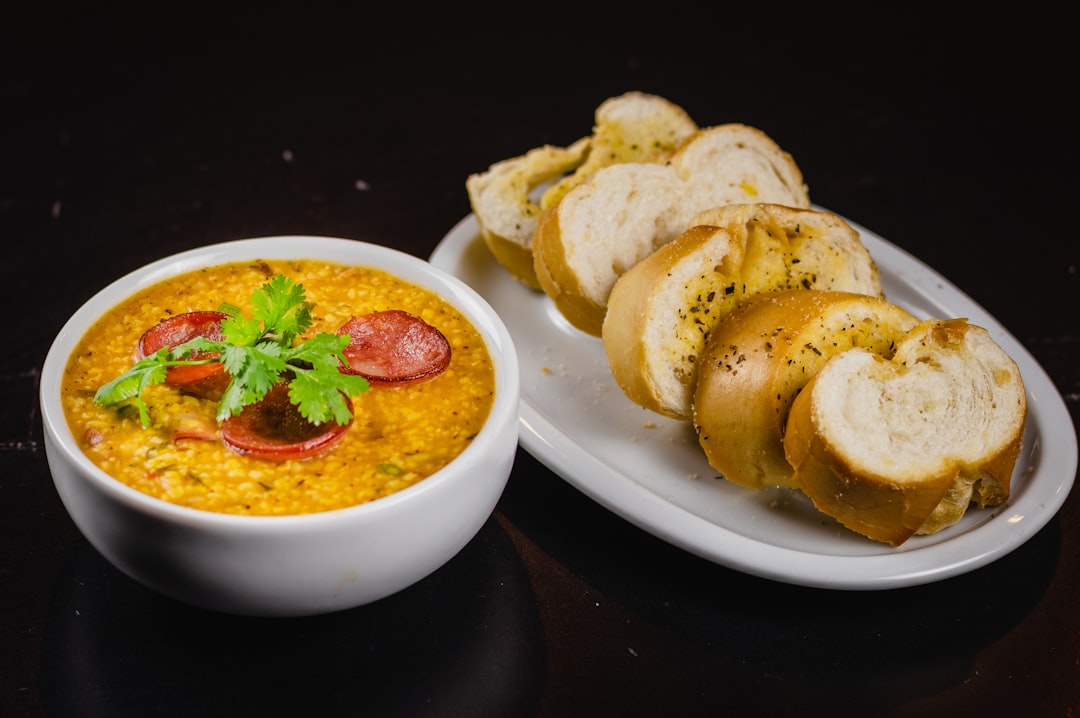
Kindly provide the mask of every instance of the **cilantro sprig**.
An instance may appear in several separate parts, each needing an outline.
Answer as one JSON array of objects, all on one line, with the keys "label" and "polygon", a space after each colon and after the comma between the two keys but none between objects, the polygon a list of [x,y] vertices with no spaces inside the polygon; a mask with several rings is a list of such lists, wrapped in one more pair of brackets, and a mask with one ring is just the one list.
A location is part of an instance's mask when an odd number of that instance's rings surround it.
[{"label": "cilantro sprig", "polygon": [[311,308],[302,285],[283,275],[276,275],[252,294],[250,316],[244,317],[240,308],[230,304],[222,304],[218,309],[229,316],[221,324],[222,341],[198,337],[171,348],[164,347],[139,361],[118,377],[100,387],[95,394],[94,402],[105,407],[131,401],[137,407],[143,427],[151,426],[149,410],[141,395],[150,386],[165,382],[168,367],[221,363],[231,378],[219,402],[216,420],[222,421],[263,398],[270,388],[287,376],[290,400],[306,420],[317,425],[329,420],[344,423],[353,418],[346,397],[358,396],[369,389],[368,381],[362,376],[342,373],[339,368],[347,362],[343,352],[350,340],[350,336],[319,333],[303,341],[296,341],[312,325]]}]

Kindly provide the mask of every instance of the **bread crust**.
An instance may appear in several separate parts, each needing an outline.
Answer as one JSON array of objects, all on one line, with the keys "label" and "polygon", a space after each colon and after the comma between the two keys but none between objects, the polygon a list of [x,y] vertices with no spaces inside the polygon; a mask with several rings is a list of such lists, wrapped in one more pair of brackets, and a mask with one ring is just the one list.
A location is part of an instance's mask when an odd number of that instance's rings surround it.
[{"label": "bread crust", "polygon": [[688,229],[695,214],[717,206],[745,203],[774,203],[799,208],[810,208],[809,194],[795,160],[762,131],[746,125],[731,123],[702,129],[692,135],[663,163],[630,162],[603,167],[565,195],[559,203],[543,212],[533,239],[534,268],[540,284],[569,322],[586,333],[600,337],[610,292],[619,276]]},{"label": "bread crust", "polygon": [[918,321],[914,315],[882,298],[847,292],[807,290],[787,290],[757,295],[743,302],[715,326],[702,353],[693,402],[693,421],[698,438],[711,466],[732,482],[751,488],[774,486],[796,487],[792,468],[785,455],[783,436],[791,404],[812,376],[835,354],[858,346],[883,356],[892,356],[895,346]]},{"label": "bread crust", "polygon": [[891,361],[854,350],[837,356],[821,369],[793,402],[783,439],[787,458],[795,469],[794,482],[821,510],[852,530],[878,541],[898,546],[914,535],[934,533],[960,520],[971,502],[983,507],[999,505],[1009,498],[1012,474],[1021,451],[1027,410],[1026,394],[1018,366],[981,328],[962,319],[922,321],[904,337]]},{"label": "bread crust", "polygon": [[742,302],[757,294],[794,288],[850,292],[881,297],[880,272],[855,229],[833,213],[769,204],[753,204],[716,207],[694,216],[691,228],[625,272],[616,282],[610,294],[601,333],[613,376],[628,398],[646,408],[673,419],[692,419],[693,392],[697,382],[699,361],[713,328]]}]

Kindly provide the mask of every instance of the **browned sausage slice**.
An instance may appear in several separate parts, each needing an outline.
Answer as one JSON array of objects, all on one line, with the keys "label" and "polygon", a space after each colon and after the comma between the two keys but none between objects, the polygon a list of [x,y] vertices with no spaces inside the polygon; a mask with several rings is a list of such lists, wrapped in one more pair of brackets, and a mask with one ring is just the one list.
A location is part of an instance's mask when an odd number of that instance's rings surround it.
[{"label": "browned sausage slice", "polygon": [[[229,315],[215,311],[197,311],[177,315],[164,320],[148,330],[141,337],[136,350],[137,361],[152,354],[162,348],[172,348],[199,336],[218,341],[222,340],[221,323]],[[166,374],[166,383],[183,386],[185,390],[208,398],[219,399],[230,378],[220,362],[201,365],[169,367]],[[214,357],[214,353],[196,353],[191,357],[197,359]]]},{"label": "browned sausage slice", "polygon": [[[272,387],[260,401],[245,407],[241,412],[226,419],[221,425],[222,439],[229,448],[239,454],[250,457],[278,461],[307,458],[326,451],[338,443],[349,425],[329,421],[315,426],[301,415],[298,408],[289,400],[287,383],[280,382]],[[352,406],[350,401],[348,407],[351,413]]]},{"label": "browned sausage slice", "polygon": [[446,369],[450,362],[451,348],[448,341],[440,331],[417,316],[401,310],[385,310],[351,318],[338,331],[338,335],[349,334],[352,339],[344,351],[350,365],[341,371],[362,375],[373,383],[403,385],[434,377]]}]

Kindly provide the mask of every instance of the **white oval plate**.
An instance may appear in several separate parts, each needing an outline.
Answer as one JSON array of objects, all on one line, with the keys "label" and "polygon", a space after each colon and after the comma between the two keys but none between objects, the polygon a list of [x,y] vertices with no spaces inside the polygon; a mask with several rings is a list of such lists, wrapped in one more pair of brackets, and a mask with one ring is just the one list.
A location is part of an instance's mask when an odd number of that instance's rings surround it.
[{"label": "white oval plate", "polygon": [[565,320],[547,296],[513,279],[486,249],[472,214],[452,228],[430,257],[432,263],[468,283],[494,307],[509,328],[521,362],[521,446],[576,488],[618,515],[663,540],[723,566],[768,579],[814,587],[861,590],[884,589],[935,582],[986,565],[1023,544],[1055,515],[1070,491],[1078,465],[1075,429],[1060,394],[1031,354],[989,314],[933,269],[870,231],[852,222],[879,266],[887,298],[921,317],[963,317],[985,328],[1019,365],[1028,392],[1029,417],[1008,504],[990,509],[971,508],[958,523],[934,535],[914,537],[897,548],[856,535],[816,510],[800,492],[783,489],[748,490],[719,478],[707,461],[688,422],[669,421],[630,402],[612,379],[601,340],[579,331]]}]

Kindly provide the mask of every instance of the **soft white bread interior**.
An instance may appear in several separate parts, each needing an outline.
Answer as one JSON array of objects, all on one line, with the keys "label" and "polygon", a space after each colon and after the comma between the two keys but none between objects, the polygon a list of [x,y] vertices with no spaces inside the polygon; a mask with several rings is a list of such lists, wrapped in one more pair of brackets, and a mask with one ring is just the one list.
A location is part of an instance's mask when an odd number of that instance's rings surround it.
[{"label": "soft white bread interior", "polygon": [[761,130],[741,124],[724,124],[700,130],[685,140],[665,162],[634,162],[617,164],[599,169],[566,194],[558,204],[541,212],[533,240],[534,269],[541,287],[571,324],[589,334],[600,336],[610,292],[619,276],[690,227],[693,216],[709,208],[738,203],[773,203],[799,208],[810,207],[808,191],[796,161]]},{"label": "soft white bread interior", "polygon": [[891,361],[868,351],[853,350],[835,355],[820,370],[793,402],[783,440],[788,460],[795,469],[794,480],[820,510],[861,535],[897,546],[913,535],[933,533],[960,520],[972,501],[980,507],[1000,505],[1009,498],[1012,473],[1021,449],[1027,409],[1025,388],[1017,365],[983,328],[959,319],[922,321],[900,342]]},{"label": "soft white bread interior", "polygon": [[483,238],[493,255],[515,278],[532,287],[539,288],[533,264],[532,241],[540,211],[556,204],[570,190],[598,169],[611,164],[661,158],[671,153],[679,143],[699,128],[681,107],[661,97],[641,92],[629,92],[606,100],[595,111],[593,134],[565,147],[545,145],[518,156],[495,163],[483,172],[472,174],[466,179],[466,189]]},{"label": "soft white bread interior", "polygon": [[761,294],[744,301],[714,327],[701,356],[693,399],[693,424],[710,465],[732,482],[752,488],[771,486],[795,487],[793,471],[786,458],[783,441],[785,425],[792,402],[814,374],[835,354],[857,347],[887,358],[892,356],[898,342],[919,321],[913,314],[883,298],[854,293],[795,289]]},{"label": "soft white bread interior", "polygon": [[[609,296],[601,334],[612,373],[618,385],[632,401],[659,414],[678,419],[690,420],[699,362],[708,336],[722,319],[746,299],[760,293],[787,289],[844,291],[881,297],[880,272],[855,229],[833,213],[771,204],[740,204],[712,208],[690,219],[691,228],[627,270],[616,281]],[[792,315],[813,311],[808,307],[787,309]]]}]

